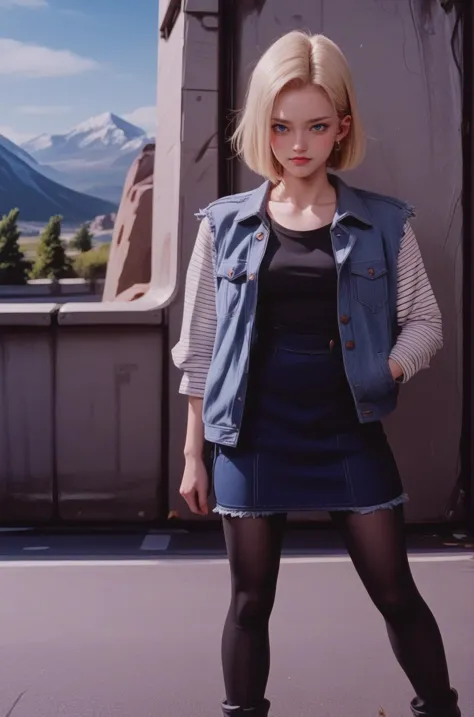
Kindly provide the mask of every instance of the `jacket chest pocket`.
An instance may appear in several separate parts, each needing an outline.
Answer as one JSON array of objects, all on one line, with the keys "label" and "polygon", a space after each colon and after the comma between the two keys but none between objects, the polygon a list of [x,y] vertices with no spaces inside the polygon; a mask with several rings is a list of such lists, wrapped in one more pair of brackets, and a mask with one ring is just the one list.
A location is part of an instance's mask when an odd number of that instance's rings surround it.
[{"label": "jacket chest pocket", "polygon": [[352,262],[350,267],[352,288],[353,294],[356,299],[374,313],[380,310],[388,303],[388,273],[385,259],[380,260]]},{"label": "jacket chest pocket", "polygon": [[217,269],[217,280],[216,311],[218,316],[223,317],[228,317],[235,314],[244,299],[247,280],[247,262],[243,261],[239,262],[235,262],[223,261]]}]

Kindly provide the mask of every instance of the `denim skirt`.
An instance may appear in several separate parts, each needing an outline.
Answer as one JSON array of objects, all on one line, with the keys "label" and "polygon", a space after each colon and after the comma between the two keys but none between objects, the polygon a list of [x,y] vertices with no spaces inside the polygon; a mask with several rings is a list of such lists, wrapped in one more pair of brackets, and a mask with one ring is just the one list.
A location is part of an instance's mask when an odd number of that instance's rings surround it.
[{"label": "denim skirt", "polygon": [[240,517],[255,517],[293,511],[342,511],[370,512],[382,508],[390,508],[406,501],[398,469],[381,422],[362,424],[358,421],[353,398],[345,373],[339,338],[291,331],[285,328],[273,327],[258,335],[250,360],[248,386],[241,429],[237,447],[215,445],[212,475],[217,513]]}]

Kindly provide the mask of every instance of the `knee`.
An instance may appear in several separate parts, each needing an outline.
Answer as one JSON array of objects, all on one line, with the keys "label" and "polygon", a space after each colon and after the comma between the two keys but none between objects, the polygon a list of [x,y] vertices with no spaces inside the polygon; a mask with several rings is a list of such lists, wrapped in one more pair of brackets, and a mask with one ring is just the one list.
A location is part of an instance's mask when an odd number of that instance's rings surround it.
[{"label": "knee", "polygon": [[422,599],[416,588],[405,589],[396,589],[387,592],[377,600],[377,607],[387,622],[392,623],[401,623],[406,622],[418,615],[424,604]]},{"label": "knee", "polygon": [[235,624],[242,629],[255,629],[265,627],[269,621],[273,605],[273,601],[267,594],[258,592],[247,592],[243,593],[237,593],[234,597],[232,603],[232,610]]}]

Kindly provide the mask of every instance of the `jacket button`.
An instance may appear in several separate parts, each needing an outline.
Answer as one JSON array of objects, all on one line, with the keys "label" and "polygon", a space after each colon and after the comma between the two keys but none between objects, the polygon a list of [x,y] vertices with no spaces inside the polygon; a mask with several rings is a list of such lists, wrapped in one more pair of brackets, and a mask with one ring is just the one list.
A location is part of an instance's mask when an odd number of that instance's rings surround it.
[{"label": "jacket button", "polygon": [[372,268],[369,268],[368,272],[370,276],[374,276],[375,272],[376,271]]},{"label": "jacket button", "polygon": [[345,345],[348,350],[353,350],[355,347],[355,342],[351,340],[348,340]]},{"label": "jacket button", "polygon": [[373,415],[373,411],[371,410],[364,410],[363,412],[363,416],[368,416],[366,417]]},{"label": "jacket button", "polygon": [[256,236],[257,240],[259,240],[259,241],[263,239],[264,238],[264,234],[262,232],[258,232]]},{"label": "jacket button", "polygon": [[350,321],[350,317],[346,315],[342,315],[340,318],[341,323],[345,325],[347,325]]},{"label": "jacket button", "polygon": [[231,277],[232,277],[234,273],[233,269],[229,269],[228,272],[228,276]]},{"label": "jacket button", "polygon": [[249,275],[249,280],[252,281],[255,279],[255,273],[254,275],[253,273]]}]

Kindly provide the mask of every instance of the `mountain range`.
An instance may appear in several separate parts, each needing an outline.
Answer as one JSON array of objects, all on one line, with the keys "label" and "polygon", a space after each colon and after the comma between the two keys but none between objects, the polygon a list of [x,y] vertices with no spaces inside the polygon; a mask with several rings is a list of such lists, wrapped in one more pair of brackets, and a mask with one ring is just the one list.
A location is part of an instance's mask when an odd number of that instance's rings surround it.
[{"label": "mountain range", "polygon": [[59,214],[63,216],[65,222],[76,223],[89,221],[97,215],[115,211],[117,204],[72,190],[52,180],[34,168],[31,163],[21,158],[21,152],[13,151],[6,147],[5,138],[0,137],[0,216],[6,214],[12,209],[18,207],[20,211],[20,217],[22,221],[48,221],[52,215]]},{"label": "mountain range", "polygon": [[34,138],[21,145],[21,149],[25,151],[45,169],[46,175],[52,178],[51,172],[57,173],[58,181],[73,189],[114,201],[119,203],[126,174],[133,160],[141,150],[150,140],[143,129],[112,113],[104,113],[80,124],[63,134],[48,135],[44,134]]},{"label": "mountain range", "polygon": [[105,214],[115,210],[120,201],[124,182],[128,169],[143,147],[151,141],[144,130],[111,113],[105,113],[79,124],[64,134],[40,135],[19,146],[0,134],[0,215],[14,206],[18,206],[23,220],[42,221],[50,216],[51,210],[64,216],[65,221],[88,221],[98,214]]}]

